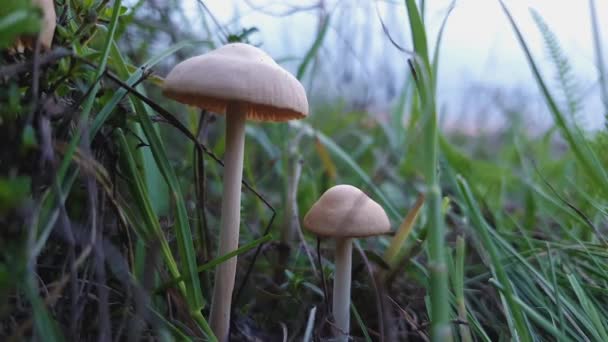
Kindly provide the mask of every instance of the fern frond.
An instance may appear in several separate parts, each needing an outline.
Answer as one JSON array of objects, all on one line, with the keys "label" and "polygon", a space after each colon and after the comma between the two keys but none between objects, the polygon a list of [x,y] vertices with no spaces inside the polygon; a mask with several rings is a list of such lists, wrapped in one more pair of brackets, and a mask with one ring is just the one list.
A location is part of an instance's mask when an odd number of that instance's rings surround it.
[{"label": "fern frond", "polygon": [[559,42],[558,38],[549,27],[540,14],[533,9],[530,9],[532,16],[544,40],[546,50],[556,70],[556,79],[563,96],[563,101],[568,113],[570,114],[572,120],[577,120],[581,107],[582,98],[579,89],[579,84],[575,76],[571,65]]}]

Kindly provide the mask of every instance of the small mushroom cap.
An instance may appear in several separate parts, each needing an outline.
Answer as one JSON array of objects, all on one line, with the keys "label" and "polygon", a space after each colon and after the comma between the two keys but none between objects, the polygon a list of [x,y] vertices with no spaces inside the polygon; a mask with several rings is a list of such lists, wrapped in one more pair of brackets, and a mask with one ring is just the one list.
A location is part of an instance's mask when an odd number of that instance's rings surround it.
[{"label": "small mushroom cap", "polygon": [[319,236],[328,237],[364,237],[385,234],[390,232],[390,222],[385,212],[381,206],[356,187],[348,185],[337,185],[327,190],[310,209],[304,218],[303,224],[306,229]]},{"label": "small mushroom cap", "polygon": [[301,83],[292,75],[276,63],[271,57],[261,50],[253,46],[242,43],[231,43],[203,55],[190,58],[176,65],[166,77],[163,91],[164,95],[183,103],[196,106],[220,114],[225,114],[227,105],[232,102],[237,102],[245,106],[248,119],[256,121],[285,121],[304,118],[308,115],[308,103],[305,90]]}]

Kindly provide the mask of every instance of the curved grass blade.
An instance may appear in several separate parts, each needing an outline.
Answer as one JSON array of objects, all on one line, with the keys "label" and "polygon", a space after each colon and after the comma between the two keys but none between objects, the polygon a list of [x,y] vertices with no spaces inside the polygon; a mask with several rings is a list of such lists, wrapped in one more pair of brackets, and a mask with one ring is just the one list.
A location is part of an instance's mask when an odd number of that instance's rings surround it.
[{"label": "curved grass blade", "polygon": [[351,303],[350,308],[357,323],[362,331],[364,335],[365,339],[366,342],[372,342],[371,336],[370,336],[366,325],[355,306],[351,301]]},{"label": "curved grass blade", "polygon": [[512,319],[508,320],[513,324],[512,329],[515,334],[512,338],[527,342],[532,340],[524,315],[520,307],[515,301],[516,296],[514,292],[509,278],[503,266],[504,260],[501,258],[489,232],[491,230],[487,223],[483,217],[477,204],[466,181],[462,176],[457,175],[457,183],[460,193],[464,200],[469,216],[485,250],[489,255],[493,272],[496,276],[503,290],[506,305],[505,310],[505,314]]},{"label": "curved grass blade", "polygon": [[[449,17],[456,5],[456,0],[452,0],[445,15],[443,19],[436,39],[435,48],[433,55],[432,64],[432,70],[434,76],[438,75],[439,55],[444,32]],[[436,92],[436,82],[434,82],[433,88]]]},{"label": "curved grass blade", "polygon": [[389,246],[385,252],[383,258],[389,264],[391,268],[394,268],[398,262],[397,258],[399,253],[407,238],[411,232],[417,217],[424,203],[425,198],[424,194],[420,193],[412,209],[408,213],[406,217],[404,218],[395,235],[391,240]]},{"label": "curved grass blade", "polygon": [[330,20],[330,16],[328,15],[323,18],[323,24],[318,33],[311,47],[307,52],[301,64],[299,65],[296,76],[298,80],[301,80],[305,73],[312,59],[316,56],[318,51],[322,45],[329,27]]},{"label": "curved grass blade", "polygon": [[[151,58],[135,70],[128,78],[125,82],[128,86],[133,86],[146,75],[147,71],[164,59],[178,51],[186,47],[196,44],[209,44],[208,41],[185,40],[166,49]],[[93,138],[112,113],[118,104],[128,92],[128,90],[120,87],[102,109],[96,116],[91,126],[91,138]],[[123,63],[115,63],[116,67],[122,69],[128,69],[128,66]]]},{"label": "curved grass blade", "polygon": [[[233,251],[222,256],[216,258],[203,265],[199,266],[197,270],[200,273],[205,272],[212,269],[227,260],[245,253],[253,249],[259,245],[267,242],[272,240],[272,236],[268,233],[267,235],[252,241],[244,245]],[[174,278],[158,287],[154,292],[158,293],[162,292],[180,282],[180,281],[187,280],[187,277],[177,276],[179,277]]]},{"label": "curved grass blade", "polygon": [[438,130],[435,97],[435,79],[429,59],[426,30],[415,0],[405,0],[415,54],[413,61],[409,64],[411,68],[420,100],[421,111],[424,116],[423,131],[423,148],[425,155],[422,165],[426,183],[428,203],[427,246],[429,258],[430,281],[431,323],[431,341],[452,341],[452,331],[448,323],[450,310],[449,299],[448,274],[446,262],[445,243],[445,227],[443,214],[441,208],[441,200],[442,196],[437,169],[438,165]]},{"label": "curved grass blade", "polygon": [[[140,216],[143,220],[142,228],[144,229],[142,237],[146,242],[150,239],[154,239],[158,241],[161,251],[170,274],[174,277],[180,277],[180,273],[178,269],[177,263],[173,257],[170,247],[160,227],[159,220],[154,211],[150,202],[146,187],[137,167],[134,159],[130,151],[130,147],[121,129],[117,129],[115,135],[118,142],[122,159],[123,171],[129,180],[130,193],[134,198],[136,206],[140,212]],[[185,287],[182,283],[181,287],[185,294]]]}]

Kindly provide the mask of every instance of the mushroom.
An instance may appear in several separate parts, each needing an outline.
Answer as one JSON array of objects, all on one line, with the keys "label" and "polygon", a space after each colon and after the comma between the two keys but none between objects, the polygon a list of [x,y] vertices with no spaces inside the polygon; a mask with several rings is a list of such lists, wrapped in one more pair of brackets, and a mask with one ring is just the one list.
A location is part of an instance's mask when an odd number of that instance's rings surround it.
[{"label": "mushroom", "polygon": [[[241,188],[246,120],[278,122],[304,118],[308,115],[308,103],[305,90],[300,82],[292,75],[277,64],[271,57],[261,50],[251,45],[240,43],[231,43],[203,55],[185,60],[174,67],[165,79],[163,91],[164,95],[186,104],[193,105],[220,114],[226,114],[226,143],[224,161],[224,185],[222,201],[219,255],[224,255],[238,248],[239,234]],[[215,282],[211,305],[210,322],[212,329],[220,341],[227,341],[229,332],[231,303],[234,284],[237,258],[233,257],[218,266],[215,275]]]},{"label": "mushroom", "polygon": [[340,341],[347,341],[350,330],[350,301],[352,254],[352,242],[353,238],[374,236],[388,233],[390,229],[390,222],[385,212],[381,206],[356,187],[349,185],[337,185],[327,190],[310,209],[304,218],[303,225],[309,231],[320,237],[332,237],[336,239],[335,256],[335,271],[333,293],[333,306],[332,310],[335,321],[335,333]]},{"label": "mushroom", "polygon": [[[40,43],[43,49],[50,50],[56,26],[56,14],[54,6],[54,0],[32,0],[32,4],[39,7],[42,12],[41,30],[39,31]],[[15,49],[22,54],[25,48],[32,49],[35,41],[32,37],[26,36],[18,38],[15,44]]]}]

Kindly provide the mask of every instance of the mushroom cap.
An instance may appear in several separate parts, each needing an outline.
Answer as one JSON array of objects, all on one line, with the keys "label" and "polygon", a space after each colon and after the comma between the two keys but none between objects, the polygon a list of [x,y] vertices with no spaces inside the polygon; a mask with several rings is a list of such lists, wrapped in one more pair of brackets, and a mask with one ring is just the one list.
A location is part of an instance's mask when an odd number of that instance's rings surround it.
[{"label": "mushroom cap", "polygon": [[364,237],[385,234],[391,231],[390,222],[385,212],[381,206],[356,187],[348,185],[337,185],[327,190],[310,209],[304,218],[303,225],[309,231],[319,236],[328,237]]},{"label": "mushroom cap", "polygon": [[163,90],[164,95],[183,103],[196,106],[220,114],[225,114],[227,105],[232,102],[237,102],[245,107],[248,120],[261,121],[285,121],[304,118],[308,115],[308,103],[305,90],[301,83],[292,75],[276,63],[271,57],[261,50],[253,46],[242,43],[231,43],[202,55],[190,58],[176,65],[165,78]]}]

